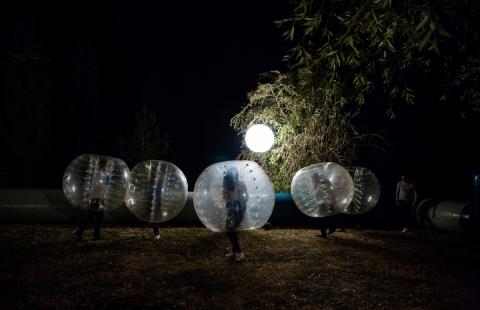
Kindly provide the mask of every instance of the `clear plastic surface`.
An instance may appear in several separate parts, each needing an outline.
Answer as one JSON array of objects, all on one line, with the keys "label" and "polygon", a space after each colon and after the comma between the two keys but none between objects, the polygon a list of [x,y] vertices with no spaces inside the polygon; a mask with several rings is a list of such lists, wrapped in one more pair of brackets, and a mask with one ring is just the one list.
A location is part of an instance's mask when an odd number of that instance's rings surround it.
[{"label": "clear plastic surface", "polygon": [[352,177],[354,184],[354,197],[351,204],[343,211],[343,213],[352,214],[360,214],[365,213],[369,211],[376,206],[380,196],[380,185],[378,180],[375,174],[370,170],[366,168],[362,167],[346,167]]},{"label": "clear plastic surface", "polygon": [[188,186],[186,178],[182,171],[175,165],[168,162],[157,160],[142,161],[132,169],[130,176],[130,183],[128,188],[125,202],[130,211],[137,217],[142,220],[152,223],[161,223],[170,220],[180,213],[185,205],[187,198]]},{"label": "clear plastic surface", "polygon": [[251,230],[262,227],[268,220],[273,210],[275,198],[273,184],[263,170],[256,162],[235,160],[213,164],[205,169],[196,181],[193,198],[195,210],[202,223],[209,229],[217,232]]},{"label": "clear plastic surface", "polygon": [[291,185],[291,191],[293,200],[301,212],[311,217],[323,217],[335,214],[344,210],[352,201],[354,194],[354,186],[353,181],[348,171],[338,164],[331,162],[327,162],[312,165],[301,169],[294,175]]},{"label": "clear plastic surface", "polygon": [[70,204],[83,209],[97,211],[111,211],[121,206],[124,201],[128,183],[129,173],[129,169],[125,162],[120,159],[106,156],[90,154],[84,154],[75,158],[66,169],[63,179],[63,191]]}]

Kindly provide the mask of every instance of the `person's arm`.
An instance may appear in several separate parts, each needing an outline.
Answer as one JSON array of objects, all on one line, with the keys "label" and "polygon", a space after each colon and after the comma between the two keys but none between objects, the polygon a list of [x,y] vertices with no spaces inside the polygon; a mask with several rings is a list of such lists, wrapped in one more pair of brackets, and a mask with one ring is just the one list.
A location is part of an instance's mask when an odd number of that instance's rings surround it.
[{"label": "person's arm", "polygon": [[235,195],[237,200],[241,203],[242,207],[246,208],[247,202],[249,198],[246,185],[244,182],[239,182],[236,187],[236,191]]},{"label": "person's arm", "polygon": [[413,206],[415,206],[417,201],[418,195],[417,190],[415,185],[413,185],[413,193],[414,195]]},{"label": "person's arm", "polygon": [[400,184],[398,181],[396,188],[396,205],[399,206],[399,198],[400,188]]}]

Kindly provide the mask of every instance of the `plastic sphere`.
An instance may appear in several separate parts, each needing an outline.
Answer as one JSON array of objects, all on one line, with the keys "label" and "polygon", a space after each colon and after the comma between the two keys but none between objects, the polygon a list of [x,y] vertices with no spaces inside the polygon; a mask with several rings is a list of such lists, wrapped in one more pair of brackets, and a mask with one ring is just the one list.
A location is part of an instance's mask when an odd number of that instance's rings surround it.
[{"label": "plastic sphere", "polygon": [[379,199],[380,193],[380,185],[378,180],[374,173],[370,170],[366,168],[362,167],[346,167],[353,179],[354,183],[354,197],[351,204],[347,207],[344,213],[355,214],[361,214],[367,212],[373,208],[377,203]]},{"label": "plastic sphere", "polygon": [[63,182],[63,191],[70,204],[83,209],[101,211],[108,211],[113,210],[121,206],[123,202],[127,188],[129,175],[130,173],[128,167],[125,162],[120,159],[106,156],[88,154],[84,154],[75,158],[69,165],[64,173]]},{"label": "plastic sphere", "polygon": [[272,131],[268,126],[261,124],[257,124],[250,127],[247,131],[245,137],[245,141],[247,146],[251,151],[255,152],[259,152],[259,153],[268,151],[273,145],[274,141],[274,135]]},{"label": "plastic sphere", "polygon": [[206,168],[201,174],[195,183],[193,198],[195,211],[203,224],[209,229],[216,232],[250,230],[262,227],[268,220],[273,210],[275,198],[273,184],[263,170],[256,162],[235,160],[217,163]]},{"label": "plastic sphere", "polygon": [[294,175],[291,185],[291,191],[293,200],[301,212],[311,217],[323,217],[342,212],[352,201],[354,194],[354,183],[348,171],[338,164],[331,162],[327,162],[312,165],[301,169]]},{"label": "plastic sphere", "polygon": [[188,186],[186,178],[182,171],[175,165],[168,162],[157,160],[148,160],[137,164],[132,170],[130,176],[130,183],[128,188],[125,202],[130,211],[137,217],[142,220],[152,223],[159,223],[167,221],[173,218],[180,213],[186,203],[187,197]]}]

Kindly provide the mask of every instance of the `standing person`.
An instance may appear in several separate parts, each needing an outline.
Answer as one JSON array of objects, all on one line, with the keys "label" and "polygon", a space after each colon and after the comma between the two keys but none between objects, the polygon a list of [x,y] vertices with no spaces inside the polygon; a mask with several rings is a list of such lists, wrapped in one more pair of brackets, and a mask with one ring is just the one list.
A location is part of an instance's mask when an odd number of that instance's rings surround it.
[{"label": "standing person", "polygon": [[77,233],[77,241],[82,241],[84,230],[92,223],[94,230],[94,240],[100,240],[101,238],[100,232],[104,219],[105,200],[112,182],[112,177],[114,166],[114,161],[108,160],[103,170],[101,170],[96,173],[94,171],[92,178],[88,212],[83,222],[81,222]]},{"label": "standing person", "polygon": [[401,213],[401,217],[403,228],[402,232],[407,232],[409,227],[409,221],[411,208],[415,206],[417,199],[417,193],[416,186],[410,182],[408,176],[402,175],[399,182],[397,183],[396,192],[396,204],[399,208]]},{"label": "standing person", "polygon": [[245,182],[239,181],[239,173],[237,167],[230,167],[227,171],[223,179],[223,197],[226,204],[227,213],[225,227],[227,232],[227,236],[232,245],[232,252],[226,254],[227,257],[233,257],[235,261],[242,261],[245,257],[244,253],[241,249],[238,240],[236,230],[242,221],[246,210],[246,204],[249,198]]},{"label": "standing person", "polygon": [[[334,224],[335,220],[334,216],[335,212],[333,208],[334,200],[334,194],[332,190],[332,186],[330,181],[326,177],[322,176],[315,172],[312,176],[313,189],[318,203],[317,207],[319,208],[319,214],[332,214],[326,217],[319,218],[318,223],[319,221],[320,236],[326,239],[328,235],[334,232],[336,228]],[[329,229],[328,234],[327,233],[327,228]]]}]

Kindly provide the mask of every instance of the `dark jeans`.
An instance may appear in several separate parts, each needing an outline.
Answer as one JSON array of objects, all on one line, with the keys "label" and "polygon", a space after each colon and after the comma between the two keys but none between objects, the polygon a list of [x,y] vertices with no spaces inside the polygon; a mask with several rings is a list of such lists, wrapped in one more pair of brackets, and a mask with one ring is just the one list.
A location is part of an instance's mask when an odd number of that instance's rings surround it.
[{"label": "dark jeans", "polygon": [[153,232],[153,233],[155,236],[160,235],[160,229],[159,231],[160,227],[159,224],[153,223],[152,222]]},{"label": "dark jeans", "polygon": [[79,228],[77,232],[77,240],[81,240],[83,236],[83,233],[85,230],[89,225],[93,225],[94,231],[94,239],[98,240],[99,238],[100,240],[100,232],[101,226],[104,220],[104,212],[94,211],[88,211],[88,212],[83,222],[81,222]]},{"label": "dark jeans", "polygon": [[411,201],[407,201],[401,200],[397,203],[399,204],[400,214],[401,215],[400,218],[402,222],[402,224],[404,228],[408,228],[410,225],[410,214],[411,208],[413,203]]},{"label": "dark jeans", "polygon": [[237,233],[234,231],[229,231],[228,233],[227,231],[227,236],[230,241],[232,245],[232,251],[233,253],[237,253],[241,252],[240,246],[239,245]]}]

